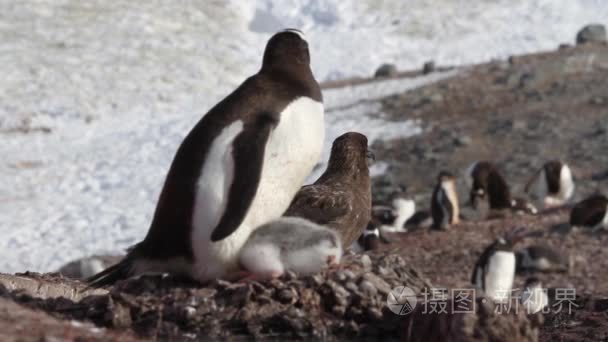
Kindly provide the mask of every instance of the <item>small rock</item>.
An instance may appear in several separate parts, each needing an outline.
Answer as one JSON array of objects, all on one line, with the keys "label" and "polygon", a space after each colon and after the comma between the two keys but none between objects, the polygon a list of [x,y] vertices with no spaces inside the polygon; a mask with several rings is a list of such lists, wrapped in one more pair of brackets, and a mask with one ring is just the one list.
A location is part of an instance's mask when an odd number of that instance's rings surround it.
[{"label": "small rock", "polygon": [[571,44],[563,43],[558,45],[558,50],[563,50],[571,48],[572,46]]},{"label": "small rock", "polygon": [[372,261],[368,255],[365,254],[361,256],[360,261],[364,269],[369,270],[372,268]]},{"label": "small rock", "polygon": [[278,300],[282,303],[287,304],[292,304],[296,302],[297,300],[297,295],[294,289],[292,288],[288,288],[290,289],[284,289],[280,291],[279,292],[277,296]]},{"label": "small rock", "polygon": [[434,72],[436,68],[435,63],[434,61],[428,61],[424,63],[423,68],[423,74],[428,74]]},{"label": "small rock", "polygon": [[316,274],[311,277],[314,284],[318,286],[319,286],[325,283],[325,278],[320,274]]},{"label": "small rock", "polygon": [[358,291],[359,287],[353,282],[352,281],[348,281],[345,285],[345,288],[350,291],[353,292],[354,292]]},{"label": "small rock", "polygon": [[346,311],[346,307],[344,306],[336,306],[332,307],[332,313],[339,317],[345,316],[344,315]]},{"label": "small rock", "polygon": [[607,42],[607,35],[605,26],[601,24],[589,24],[581,29],[577,34],[576,39],[576,44],[582,44],[592,42]]},{"label": "small rock", "polygon": [[297,274],[295,272],[288,270],[284,273],[283,278],[286,280],[293,280],[297,279]]},{"label": "small rock", "polygon": [[467,146],[471,144],[472,142],[472,141],[471,137],[470,137],[466,135],[462,136],[458,136],[454,138],[454,144],[457,146]]},{"label": "small rock", "polygon": [[393,77],[397,75],[398,71],[396,65],[392,64],[385,63],[380,66],[376,71],[374,77],[378,78],[387,77]]},{"label": "small rock", "polygon": [[184,311],[185,317],[189,319],[193,317],[196,313],[197,312],[196,308],[195,308],[191,306],[186,306],[185,308],[184,306]]},{"label": "small rock", "polygon": [[348,279],[347,278],[343,271],[339,271],[335,273],[337,274],[335,275],[337,280],[341,282],[343,282]]},{"label": "small rock", "polygon": [[386,267],[380,267],[382,266],[378,267],[377,273],[381,275],[382,276],[387,276],[392,273],[394,273],[395,272]]},{"label": "small rock", "polygon": [[590,99],[590,104],[597,105],[603,105],[607,103],[608,101],[604,98],[600,96],[595,96]]},{"label": "small rock", "polygon": [[443,102],[444,100],[444,98],[442,94],[440,93],[432,93],[428,98],[428,100],[432,103],[436,103]]},{"label": "small rock", "polygon": [[373,320],[378,320],[382,319],[383,315],[381,311],[377,308],[372,307],[368,307],[366,311],[367,317]]},{"label": "small rock", "polygon": [[350,270],[347,269],[343,271],[343,272],[347,279],[351,279],[351,280],[356,278],[356,275]]},{"label": "small rock", "polygon": [[364,280],[360,283],[359,287],[363,293],[368,295],[372,296],[376,295],[378,291],[374,285],[369,281],[368,280]]},{"label": "small rock", "polygon": [[[367,273],[362,276],[363,281],[367,281],[373,285],[380,293],[387,294],[391,291],[391,288],[389,284],[384,280],[378,276],[372,273]],[[361,282],[359,285],[361,286]]]}]

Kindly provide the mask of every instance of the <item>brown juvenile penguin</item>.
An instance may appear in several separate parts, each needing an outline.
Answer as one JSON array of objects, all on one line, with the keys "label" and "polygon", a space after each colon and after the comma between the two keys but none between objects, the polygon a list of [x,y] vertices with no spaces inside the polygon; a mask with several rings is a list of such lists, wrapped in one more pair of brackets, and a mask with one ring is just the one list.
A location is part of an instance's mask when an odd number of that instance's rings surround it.
[{"label": "brown juvenile penguin", "polygon": [[493,163],[486,161],[478,161],[468,167],[465,174],[465,180],[469,186],[470,190],[469,198],[473,207],[477,207],[478,201],[487,198],[490,209],[509,209],[512,205],[510,189],[506,181],[497,168]]},{"label": "brown juvenile penguin", "polygon": [[349,246],[360,236],[370,220],[371,214],[371,185],[368,158],[374,157],[368,150],[368,140],[362,133],[348,132],[334,140],[327,168],[317,181],[310,185],[302,187],[283,216],[295,216],[305,218],[313,222],[335,229],[341,236],[343,246]]}]

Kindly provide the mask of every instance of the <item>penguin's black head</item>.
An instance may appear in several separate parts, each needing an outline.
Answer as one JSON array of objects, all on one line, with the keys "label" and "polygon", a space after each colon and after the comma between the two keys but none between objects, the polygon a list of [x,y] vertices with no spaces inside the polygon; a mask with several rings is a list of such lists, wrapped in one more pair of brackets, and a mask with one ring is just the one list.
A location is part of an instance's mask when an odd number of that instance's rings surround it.
[{"label": "penguin's black head", "polygon": [[441,171],[438,176],[437,179],[439,183],[446,181],[454,181],[455,179],[454,175],[451,173],[447,171]]},{"label": "penguin's black head", "polygon": [[308,67],[310,63],[310,58],[308,44],[303,33],[296,29],[286,29],[277,33],[271,37],[266,46],[263,59],[263,68],[274,67],[287,67],[293,65],[304,65]]},{"label": "penguin's black head", "polygon": [[541,282],[539,278],[535,277],[530,277],[526,279],[524,287],[525,287],[529,288],[538,286],[539,287],[541,286]]}]

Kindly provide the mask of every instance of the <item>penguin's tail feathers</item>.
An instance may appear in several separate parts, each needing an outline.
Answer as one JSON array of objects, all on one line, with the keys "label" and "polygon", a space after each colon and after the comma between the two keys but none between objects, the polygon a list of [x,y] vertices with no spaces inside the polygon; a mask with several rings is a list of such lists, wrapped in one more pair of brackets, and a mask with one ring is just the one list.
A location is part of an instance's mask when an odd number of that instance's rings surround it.
[{"label": "penguin's tail feathers", "polygon": [[118,263],[109,267],[102,271],[86,279],[85,281],[90,288],[98,288],[109,285],[112,285],[119,280],[126,279],[134,275],[133,268],[133,263],[135,259],[133,253],[129,253],[125,258]]}]

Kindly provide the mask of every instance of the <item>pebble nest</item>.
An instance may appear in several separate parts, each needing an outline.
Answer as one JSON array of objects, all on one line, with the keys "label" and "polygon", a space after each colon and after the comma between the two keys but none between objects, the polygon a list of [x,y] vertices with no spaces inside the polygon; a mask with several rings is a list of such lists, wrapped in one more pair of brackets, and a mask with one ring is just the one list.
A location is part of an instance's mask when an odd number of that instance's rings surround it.
[{"label": "pebble nest", "polygon": [[[15,291],[8,293],[16,301],[27,306],[41,309],[61,318],[90,321],[101,327],[133,329],[139,336],[166,339],[236,338],[240,337],[261,339],[276,338],[355,339],[377,338],[385,340],[398,340],[402,333],[403,317],[391,312],[386,305],[387,295],[396,286],[407,286],[418,294],[425,288],[432,287],[421,274],[407,265],[403,258],[394,254],[381,253],[377,254],[346,255],[340,268],[309,276],[298,277],[288,272],[280,278],[264,282],[233,283],[220,280],[214,281],[204,286],[181,279],[164,276],[148,276],[126,280],[115,284],[107,293],[87,296],[76,302],[62,297],[44,299]],[[22,276],[38,278],[53,282],[63,282],[68,281],[58,275],[42,275],[30,273]]]}]

